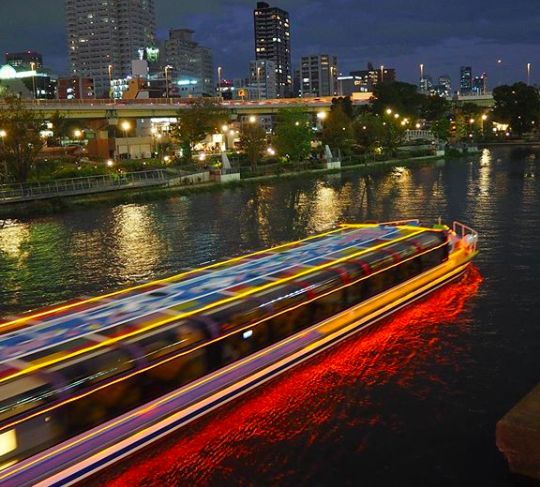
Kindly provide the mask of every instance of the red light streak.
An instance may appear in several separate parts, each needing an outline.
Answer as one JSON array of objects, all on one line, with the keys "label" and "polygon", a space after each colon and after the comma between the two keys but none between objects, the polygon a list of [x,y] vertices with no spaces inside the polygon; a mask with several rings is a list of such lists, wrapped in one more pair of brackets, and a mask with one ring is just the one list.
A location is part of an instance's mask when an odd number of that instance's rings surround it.
[{"label": "red light streak", "polygon": [[[308,446],[322,442],[335,421],[346,421],[348,427],[362,426],[369,429],[380,425],[385,421],[376,408],[376,403],[371,397],[376,388],[385,384],[394,384],[411,392],[411,382],[419,374],[426,374],[420,365],[428,363],[423,369],[433,370],[428,364],[450,366],[458,370],[461,364],[452,362],[452,354],[448,354],[448,347],[460,347],[443,338],[441,327],[452,327],[452,334],[459,336],[466,333],[467,323],[461,316],[468,301],[476,294],[482,279],[477,269],[472,266],[464,279],[441,289],[426,299],[400,312],[372,329],[358,335],[316,358],[292,370],[267,385],[185,429],[180,436],[153,447],[129,460],[120,473],[117,465],[113,478],[110,473],[96,480],[114,487],[141,485],[201,485],[231,481],[237,473],[232,466],[257,455],[256,468],[262,477],[271,468],[270,461],[280,461],[264,454],[264,447],[283,442],[284,446],[293,439]],[[341,405],[344,400],[361,402],[357,407],[362,414],[352,417],[342,412]],[[369,448],[369,437],[358,439],[357,453]],[[436,373],[430,373],[427,384],[441,381]],[[413,389],[412,393],[421,397],[430,391]],[[360,392],[351,399],[347,395],[353,387]]]}]

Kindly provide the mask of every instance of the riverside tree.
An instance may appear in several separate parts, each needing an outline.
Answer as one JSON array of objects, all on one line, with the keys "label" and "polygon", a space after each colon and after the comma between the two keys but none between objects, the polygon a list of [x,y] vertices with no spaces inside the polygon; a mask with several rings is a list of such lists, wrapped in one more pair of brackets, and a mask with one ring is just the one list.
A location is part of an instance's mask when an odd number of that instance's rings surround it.
[{"label": "riverside tree", "polygon": [[495,101],[494,114],[495,119],[499,122],[509,124],[514,132],[520,135],[531,130],[538,125],[540,114],[540,94],[536,87],[529,86],[522,81],[511,86],[505,85],[497,87],[493,91],[493,96]]},{"label": "riverside tree", "polygon": [[5,99],[5,105],[0,111],[0,162],[5,171],[4,179],[13,180],[20,183],[26,182],[29,177],[37,156],[42,149],[44,144],[40,134],[44,127],[44,120],[34,111],[27,109],[19,98],[11,97]]},{"label": "riverside tree", "polygon": [[354,140],[354,136],[351,119],[345,111],[341,104],[335,104],[324,123],[322,134],[322,141],[332,149],[338,149],[346,153],[350,151],[352,145]]},{"label": "riverside tree", "polygon": [[208,135],[219,132],[219,127],[225,123],[228,119],[228,115],[227,111],[213,101],[205,98],[196,98],[188,109],[178,111],[178,122],[171,127],[171,136],[183,149],[184,160],[191,163],[193,159],[193,151],[196,145],[204,141]]},{"label": "riverside tree", "polygon": [[257,123],[246,123],[242,128],[240,139],[240,146],[251,165],[252,170],[255,171],[265,149],[267,144],[266,133],[263,127]]},{"label": "riverside tree", "polygon": [[274,139],[274,144],[279,155],[287,158],[293,161],[304,161],[309,155],[311,150],[312,132],[311,124],[308,116],[300,109],[283,109],[278,112]]}]

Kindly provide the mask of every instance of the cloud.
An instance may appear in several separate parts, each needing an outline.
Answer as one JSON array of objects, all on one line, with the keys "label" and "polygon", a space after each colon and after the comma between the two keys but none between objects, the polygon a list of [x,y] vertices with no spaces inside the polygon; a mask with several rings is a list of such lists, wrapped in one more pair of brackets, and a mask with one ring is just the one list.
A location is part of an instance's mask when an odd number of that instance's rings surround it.
[{"label": "cloud", "polygon": [[[453,70],[459,69],[459,64],[467,62],[483,70],[489,69],[493,60],[507,54],[509,60],[506,77],[521,75],[523,56],[527,56],[529,62],[540,62],[534,50],[540,43],[540,4],[532,0],[513,0],[510,5],[507,0],[430,0],[379,0],[375,1],[341,0],[282,0],[268,2],[290,10],[292,21],[293,60],[297,61],[302,54],[325,52],[338,55],[344,72],[362,66],[368,61],[388,65],[395,63],[406,77],[414,79],[416,66],[420,62],[430,62],[434,69],[450,69],[449,63],[455,63]],[[165,36],[169,28],[188,27],[196,30],[196,39],[214,49],[216,63],[224,67],[226,75],[232,77],[245,75],[248,62],[254,55],[252,11],[257,1],[245,0],[155,0],[160,37]],[[0,18],[4,19],[0,37],[0,50],[41,49],[47,57],[48,63],[59,70],[66,66],[66,57],[63,11],[63,0],[0,0]]]}]

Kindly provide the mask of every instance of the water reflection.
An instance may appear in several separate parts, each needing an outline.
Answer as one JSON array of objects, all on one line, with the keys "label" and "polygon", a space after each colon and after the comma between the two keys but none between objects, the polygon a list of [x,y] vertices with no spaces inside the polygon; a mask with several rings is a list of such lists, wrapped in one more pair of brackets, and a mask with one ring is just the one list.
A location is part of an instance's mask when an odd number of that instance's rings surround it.
[{"label": "water reflection", "polygon": [[[372,330],[356,337],[321,357],[295,369],[270,385],[220,412],[162,446],[132,460],[125,473],[113,472],[98,479],[100,485],[107,482],[109,486],[165,485],[180,479],[186,485],[240,485],[248,478],[244,472],[249,470],[249,485],[279,485],[285,472],[288,485],[295,485],[295,479],[303,479],[306,484],[329,485],[320,478],[316,480],[321,463],[349,457],[351,450],[357,454],[358,463],[367,467],[382,447],[366,441],[370,431],[377,430],[392,438],[395,428],[401,429],[402,418],[383,398],[398,381],[400,391],[393,391],[394,398],[408,403],[433,392],[432,384],[437,383],[440,389],[453,389],[454,385],[444,384],[439,371],[455,370],[468,362],[469,348],[463,344],[471,323],[462,315],[468,303],[476,294],[481,281],[478,271],[473,269],[463,281],[439,291],[418,305],[404,311]],[[425,363],[430,363],[430,373],[426,376],[419,372]],[[361,474],[366,480],[374,477],[365,467]],[[424,429],[437,419],[426,417]],[[342,428],[348,429],[348,440],[340,435]],[[297,462],[301,456],[303,467],[299,472]],[[454,344],[451,349],[447,348],[449,336]]]}]

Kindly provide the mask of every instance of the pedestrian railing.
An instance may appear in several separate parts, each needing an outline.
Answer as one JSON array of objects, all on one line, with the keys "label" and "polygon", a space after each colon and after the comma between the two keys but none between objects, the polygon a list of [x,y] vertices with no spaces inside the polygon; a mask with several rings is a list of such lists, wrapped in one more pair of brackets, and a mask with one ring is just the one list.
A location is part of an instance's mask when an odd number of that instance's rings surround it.
[{"label": "pedestrian railing", "polygon": [[24,201],[98,192],[137,187],[166,184],[171,178],[167,171],[162,169],[127,173],[123,173],[67,179],[62,179],[44,183],[15,184],[5,185],[0,185],[0,203],[19,201]]}]

